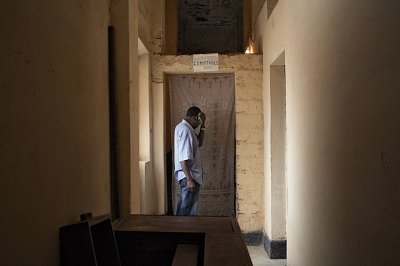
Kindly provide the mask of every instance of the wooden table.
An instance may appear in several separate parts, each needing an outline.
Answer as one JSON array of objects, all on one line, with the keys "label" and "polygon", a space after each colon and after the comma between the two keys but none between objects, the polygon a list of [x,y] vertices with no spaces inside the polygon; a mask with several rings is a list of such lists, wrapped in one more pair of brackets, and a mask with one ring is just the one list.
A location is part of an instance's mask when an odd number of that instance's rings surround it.
[{"label": "wooden table", "polygon": [[[162,216],[130,215],[115,225],[114,229],[120,251],[121,260],[123,265],[132,265],[137,264],[139,259],[147,261],[148,264],[152,264],[158,261],[167,261],[172,260],[171,255],[171,250],[175,250],[177,244],[193,244],[199,246],[199,259],[198,264],[203,264],[208,266],[215,265],[252,265],[250,257],[239,226],[235,218],[231,217],[213,217],[191,216]],[[131,250],[137,250],[133,255]]]}]

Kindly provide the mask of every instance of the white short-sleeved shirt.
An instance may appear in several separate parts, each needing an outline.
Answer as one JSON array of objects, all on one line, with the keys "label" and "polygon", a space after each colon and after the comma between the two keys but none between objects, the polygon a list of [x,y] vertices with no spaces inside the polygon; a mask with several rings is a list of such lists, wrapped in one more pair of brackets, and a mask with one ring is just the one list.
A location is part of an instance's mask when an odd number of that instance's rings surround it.
[{"label": "white short-sleeved shirt", "polygon": [[174,174],[177,180],[178,181],[186,177],[182,169],[180,162],[187,160],[189,166],[190,172],[193,178],[197,183],[202,184],[202,171],[200,155],[200,150],[198,146],[198,140],[193,128],[187,121],[183,119],[175,128],[174,141]]}]

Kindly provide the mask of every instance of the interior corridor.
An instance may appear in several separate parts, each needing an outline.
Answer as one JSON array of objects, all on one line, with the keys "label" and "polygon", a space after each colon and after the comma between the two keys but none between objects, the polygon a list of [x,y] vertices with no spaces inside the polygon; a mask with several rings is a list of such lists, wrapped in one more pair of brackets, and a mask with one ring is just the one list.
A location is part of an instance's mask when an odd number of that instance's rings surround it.
[{"label": "interior corridor", "polygon": [[[400,240],[400,78],[400,1],[343,0],[80,0],[18,0],[0,2],[0,176],[0,265],[60,265],[60,227],[78,220],[82,213],[109,214],[114,224],[134,214],[168,216],[173,214],[173,180],[171,167],[172,129],[182,111],[195,104],[209,113],[205,144],[210,164],[203,200],[215,210],[225,204],[222,213],[234,216],[255,265],[323,266],[328,265],[397,265],[400,260],[399,246]],[[171,104],[170,76],[188,75],[181,92],[188,83],[196,93],[194,99]],[[231,136],[229,146],[233,152],[228,157],[207,134],[223,141],[228,132]],[[232,121],[227,128],[216,117],[229,109]],[[229,79],[232,91],[229,96],[220,89]],[[198,78],[198,74],[218,74],[222,77]],[[222,164],[229,165],[228,170],[213,173]],[[210,64],[209,68],[199,67],[198,58]],[[215,92],[223,96],[214,102],[210,95]],[[178,110],[174,118],[171,111]]]}]

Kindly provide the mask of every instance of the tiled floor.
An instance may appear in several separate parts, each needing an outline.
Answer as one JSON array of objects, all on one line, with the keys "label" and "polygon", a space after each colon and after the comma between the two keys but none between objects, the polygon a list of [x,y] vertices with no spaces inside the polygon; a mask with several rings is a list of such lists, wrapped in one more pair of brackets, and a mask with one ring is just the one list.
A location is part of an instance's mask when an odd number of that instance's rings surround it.
[{"label": "tiled floor", "polygon": [[287,260],[272,260],[269,258],[262,245],[258,246],[247,246],[254,266],[286,266],[287,264]]}]

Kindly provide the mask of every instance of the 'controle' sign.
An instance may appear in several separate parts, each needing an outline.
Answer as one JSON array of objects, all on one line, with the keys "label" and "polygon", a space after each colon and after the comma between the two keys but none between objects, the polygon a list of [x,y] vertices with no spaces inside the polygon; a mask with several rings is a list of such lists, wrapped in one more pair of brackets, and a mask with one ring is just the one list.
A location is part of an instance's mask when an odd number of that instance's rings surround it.
[{"label": "'controle' sign", "polygon": [[218,53],[213,53],[211,54],[194,54],[193,57],[193,72],[198,72],[219,71]]}]

